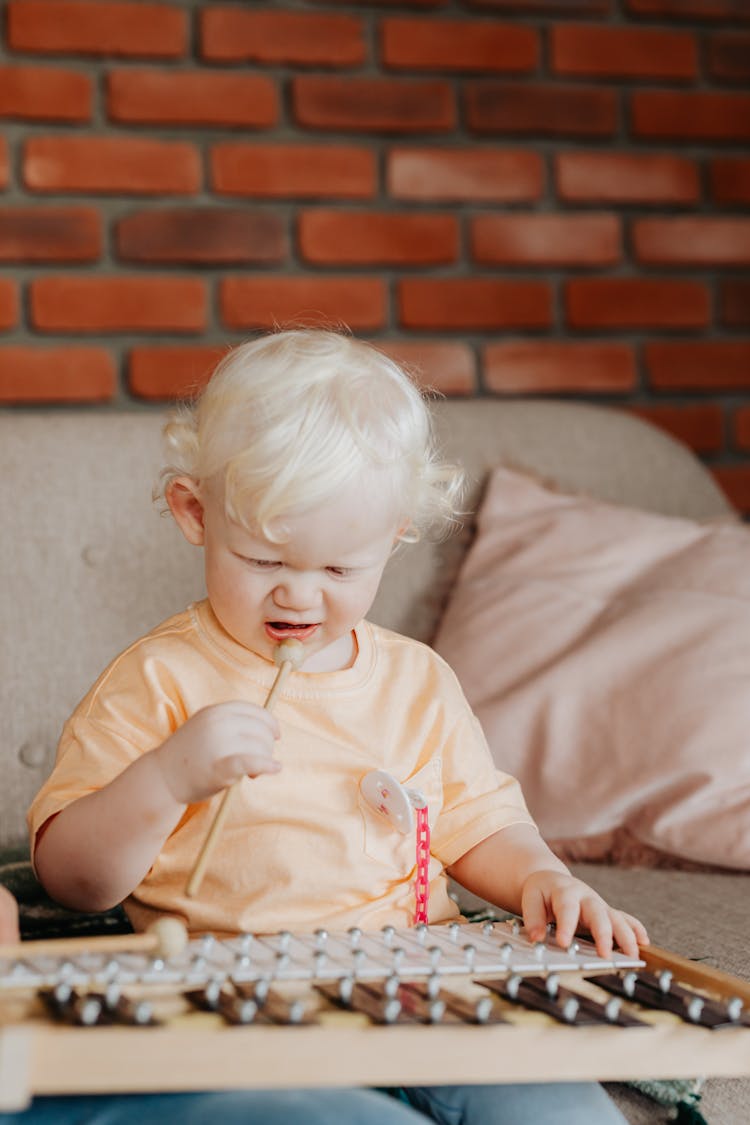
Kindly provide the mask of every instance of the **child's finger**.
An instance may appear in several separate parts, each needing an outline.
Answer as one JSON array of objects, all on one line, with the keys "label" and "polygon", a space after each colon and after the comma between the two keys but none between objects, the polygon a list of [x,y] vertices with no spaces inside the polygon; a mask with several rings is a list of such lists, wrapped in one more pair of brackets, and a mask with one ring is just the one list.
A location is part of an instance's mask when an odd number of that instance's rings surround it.
[{"label": "child's finger", "polygon": [[594,942],[598,955],[605,958],[610,957],[613,950],[613,926],[609,911],[603,901],[595,900],[588,903],[583,914],[584,919]]},{"label": "child's finger", "polygon": [[280,734],[280,727],[278,719],[271,711],[243,701],[237,701],[227,705],[227,716],[242,728],[249,726],[256,729],[258,725],[271,731],[276,739]]},{"label": "child's finger", "polygon": [[563,948],[567,948],[573,940],[578,926],[580,914],[580,901],[577,894],[573,897],[561,896],[558,901],[553,898],[554,919],[556,924],[556,940],[558,945]]},{"label": "child's finger", "polygon": [[281,763],[276,759],[261,752],[230,755],[220,760],[218,768],[220,779],[224,784],[230,784],[244,776],[254,777],[267,773],[278,773],[281,769]]},{"label": "child's finger", "polygon": [[638,920],[620,912],[615,912],[613,919],[613,933],[616,944],[624,953],[631,957],[637,957],[639,952],[640,934],[646,935],[646,943],[647,939],[646,931]]},{"label": "child's finger", "polygon": [[527,933],[531,941],[540,941],[544,939],[548,921],[546,900],[543,892],[535,887],[525,887],[522,896],[522,916]]},{"label": "child's finger", "polygon": [[646,928],[639,919],[626,913],[622,913],[634,931],[636,939],[639,945],[648,945],[650,941]]}]

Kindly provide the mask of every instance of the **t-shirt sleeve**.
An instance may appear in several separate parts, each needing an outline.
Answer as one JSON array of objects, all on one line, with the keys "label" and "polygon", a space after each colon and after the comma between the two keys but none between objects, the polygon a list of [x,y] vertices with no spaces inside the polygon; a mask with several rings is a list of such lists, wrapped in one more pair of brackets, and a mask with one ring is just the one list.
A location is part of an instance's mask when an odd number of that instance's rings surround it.
[{"label": "t-shirt sleeve", "polygon": [[129,657],[121,658],[106,670],[63,727],[53,770],[31,804],[27,816],[33,858],[40,830],[49,819],[80,798],[104,787],[141,755],[161,744],[179,725],[173,704],[166,696],[156,674],[144,666],[132,652]]},{"label": "t-shirt sleeve", "polygon": [[431,835],[431,851],[446,866],[453,864],[473,847],[498,831],[515,824],[528,824],[535,827],[517,780],[496,768],[480,725],[462,695],[457,702],[458,718],[445,742],[442,753],[443,808]]}]

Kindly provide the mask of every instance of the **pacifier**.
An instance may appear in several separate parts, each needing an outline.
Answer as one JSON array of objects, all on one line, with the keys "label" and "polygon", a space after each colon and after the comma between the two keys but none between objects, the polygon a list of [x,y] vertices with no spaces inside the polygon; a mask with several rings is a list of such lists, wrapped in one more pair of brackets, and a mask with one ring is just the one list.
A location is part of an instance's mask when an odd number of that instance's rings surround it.
[{"label": "pacifier", "polygon": [[381,770],[374,770],[367,773],[360,782],[360,789],[363,797],[369,806],[382,815],[401,833],[405,835],[415,831],[415,817],[414,810],[425,808],[427,803],[423,794],[418,790],[407,788],[388,772]]}]

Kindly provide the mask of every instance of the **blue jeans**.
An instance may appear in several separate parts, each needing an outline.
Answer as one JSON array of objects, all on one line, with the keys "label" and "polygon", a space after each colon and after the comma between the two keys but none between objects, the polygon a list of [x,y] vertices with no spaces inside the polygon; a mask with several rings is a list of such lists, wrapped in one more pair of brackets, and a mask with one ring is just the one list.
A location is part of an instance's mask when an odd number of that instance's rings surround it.
[{"label": "blue jeans", "polygon": [[37,1097],[27,1111],[0,1115],[0,1125],[200,1125],[425,1125],[425,1116],[442,1125],[622,1125],[624,1119],[600,1085],[589,1083],[554,1083],[546,1084],[410,1087],[403,1092],[410,1105],[368,1089],[263,1090],[181,1093],[54,1097]]},{"label": "blue jeans", "polygon": [[23,1112],[0,1115],[0,1125],[425,1125],[424,1117],[404,1104],[371,1089],[298,1089],[293,1091],[266,1090],[56,1097],[39,1097]]},{"label": "blue jeans", "polygon": [[521,1084],[411,1087],[402,1091],[410,1104],[440,1125],[624,1125],[625,1119],[601,1086],[595,1083],[550,1083],[546,1084]]}]

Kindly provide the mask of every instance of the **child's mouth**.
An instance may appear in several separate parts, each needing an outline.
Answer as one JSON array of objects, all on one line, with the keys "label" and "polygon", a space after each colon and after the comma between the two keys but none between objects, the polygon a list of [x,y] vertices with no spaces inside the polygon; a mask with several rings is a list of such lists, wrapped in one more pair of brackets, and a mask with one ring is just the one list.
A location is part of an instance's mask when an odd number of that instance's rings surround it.
[{"label": "child's mouth", "polygon": [[275,642],[279,642],[290,638],[294,638],[303,641],[308,640],[318,628],[319,623],[309,624],[305,624],[276,621],[271,622],[267,621],[265,625],[266,634]]}]

